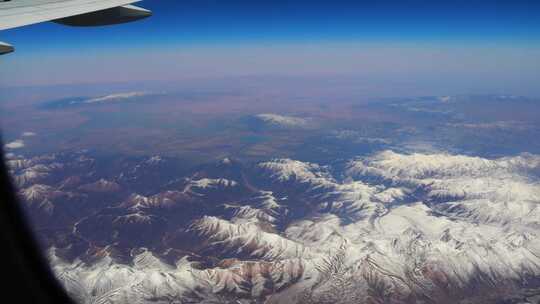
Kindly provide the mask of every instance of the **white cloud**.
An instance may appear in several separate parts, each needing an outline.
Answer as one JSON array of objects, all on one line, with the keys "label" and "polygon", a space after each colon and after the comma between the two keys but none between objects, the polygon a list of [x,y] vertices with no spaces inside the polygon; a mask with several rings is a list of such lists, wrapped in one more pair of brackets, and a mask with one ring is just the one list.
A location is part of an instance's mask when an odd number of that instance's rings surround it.
[{"label": "white cloud", "polygon": [[450,96],[442,96],[437,98],[442,102],[446,103],[451,101],[452,99],[452,97]]},{"label": "white cloud", "polygon": [[526,122],[514,121],[494,121],[496,122],[482,123],[453,123],[446,124],[450,127],[460,128],[467,129],[490,130],[507,130],[520,131],[524,131],[535,128],[532,124]]},{"label": "white cloud", "polygon": [[256,117],[265,122],[269,124],[275,125],[283,127],[301,127],[306,126],[308,122],[306,119],[296,117],[267,113],[262,113],[264,114],[260,114],[256,115]]},{"label": "white cloud", "polygon": [[334,138],[358,144],[362,143],[363,144],[391,144],[390,140],[382,138],[368,137],[361,132],[356,131],[352,130],[339,130],[335,131],[332,131],[331,134]]},{"label": "white cloud", "polygon": [[19,139],[15,140],[15,141],[5,144],[5,148],[8,149],[19,149],[24,147],[25,145],[23,140]]},{"label": "white cloud", "polygon": [[136,91],[132,92],[129,92],[112,94],[94,98],[89,99],[82,102],[83,103],[101,103],[115,101],[122,101],[138,97],[142,97],[145,96],[152,94],[151,93],[143,91]]},{"label": "white cloud", "polygon": [[29,131],[25,132],[23,132],[22,135],[24,137],[32,137],[37,135],[37,133]]}]

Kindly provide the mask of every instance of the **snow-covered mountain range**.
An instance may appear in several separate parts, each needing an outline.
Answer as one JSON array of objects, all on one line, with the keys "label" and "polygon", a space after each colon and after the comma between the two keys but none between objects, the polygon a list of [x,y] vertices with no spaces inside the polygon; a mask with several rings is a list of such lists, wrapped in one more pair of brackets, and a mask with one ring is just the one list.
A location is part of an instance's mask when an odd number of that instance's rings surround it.
[{"label": "snow-covered mountain range", "polygon": [[[248,165],[229,159],[199,167],[188,173],[162,172],[163,180],[156,180],[157,172],[168,167],[167,160],[153,157],[111,167],[104,171],[96,166],[96,161],[83,152],[73,155],[54,155],[9,161],[15,181],[31,218],[35,219],[55,273],[73,297],[80,303],[538,303],[540,299],[540,155],[525,154],[493,159],[447,154],[405,154],[383,150],[370,156],[355,158],[331,165],[324,165],[288,159],[274,159]],[[140,191],[140,184],[154,185]]]}]

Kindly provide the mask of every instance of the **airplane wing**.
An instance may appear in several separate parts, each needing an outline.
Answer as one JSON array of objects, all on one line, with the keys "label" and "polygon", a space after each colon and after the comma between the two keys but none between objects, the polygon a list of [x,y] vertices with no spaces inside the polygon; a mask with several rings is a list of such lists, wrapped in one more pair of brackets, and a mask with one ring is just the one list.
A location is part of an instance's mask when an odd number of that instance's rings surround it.
[{"label": "airplane wing", "polygon": [[[96,26],[128,22],[138,20],[150,16],[151,12],[142,8],[130,5],[140,0],[0,0],[0,30],[4,30],[47,21],[52,21],[66,25],[77,26]],[[13,51],[13,47],[6,43],[0,42],[0,55],[9,52]]]}]

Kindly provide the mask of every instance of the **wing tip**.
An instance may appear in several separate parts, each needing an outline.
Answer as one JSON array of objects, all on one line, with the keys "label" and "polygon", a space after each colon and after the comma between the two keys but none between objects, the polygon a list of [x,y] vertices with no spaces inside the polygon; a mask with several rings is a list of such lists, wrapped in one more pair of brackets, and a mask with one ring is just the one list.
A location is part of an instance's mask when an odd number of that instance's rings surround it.
[{"label": "wing tip", "polygon": [[136,21],[150,17],[153,13],[151,11],[137,6],[129,5],[123,5],[125,6],[120,6],[98,11],[52,20],[54,22],[70,26],[101,26],[125,23]]},{"label": "wing tip", "polygon": [[10,53],[14,51],[15,50],[13,46],[7,43],[1,42],[0,40],[0,55],[2,55]]}]

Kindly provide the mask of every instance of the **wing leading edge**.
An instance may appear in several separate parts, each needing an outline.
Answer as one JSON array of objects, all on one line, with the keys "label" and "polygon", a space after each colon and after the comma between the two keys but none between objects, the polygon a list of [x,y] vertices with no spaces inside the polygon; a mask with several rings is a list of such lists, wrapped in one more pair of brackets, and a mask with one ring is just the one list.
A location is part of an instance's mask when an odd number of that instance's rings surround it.
[{"label": "wing leading edge", "polygon": [[[4,30],[47,21],[52,21],[66,25],[77,26],[95,26],[115,24],[129,22],[139,20],[151,16],[151,11],[130,4],[141,1],[139,0],[20,0],[4,1],[0,0],[0,30]],[[6,43],[0,42],[0,55],[14,51],[12,46]]]}]

